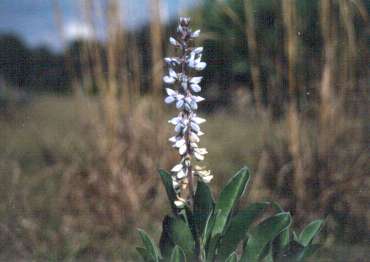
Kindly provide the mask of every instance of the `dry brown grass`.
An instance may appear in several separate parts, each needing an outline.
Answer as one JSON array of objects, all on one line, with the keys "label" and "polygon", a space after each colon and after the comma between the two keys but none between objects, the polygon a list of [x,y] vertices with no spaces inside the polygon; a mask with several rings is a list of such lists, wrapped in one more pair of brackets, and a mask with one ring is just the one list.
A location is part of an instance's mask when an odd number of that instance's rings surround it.
[{"label": "dry brown grass", "polygon": [[[105,11],[94,0],[82,0],[81,4],[83,17],[96,34],[98,21],[105,21],[107,37],[107,52],[103,53],[98,42],[86,42],[80,55],[83,73],[81,79],[75,79],[75,96],[67,102],[50,97],[33,103],[29,108],[16,110],[16,115],[2,124],[0,140],[5,149],[0,154],[1,185],[0,222],[1,260],[34,258],[41,260],[135,260],[133,248],[137,242],[135,227],[143,227],[155,233],[159,232],[160,220],[167,208],[165,196],[157,175],[158,168],[168,168],[177,161],[167,142],[170,131],[167,122],[168,117],[159,100],[162,66],[161,62],[164,30],[159,19],[161,0],[151,1],[151,63],[149,80],[153,84],[148,91],[157,95],[144,97],[141,93],[144,67],[138,58],[143,54],[137,45],[138,39],[127,33],[118,5],[127,5],[126,1],[108,0]],[[321,79],[311,80],[320,98],[312,116],[298,110],[296,95],[300,90],[299,54],[294,1],[284,1],[278,25],[284,28],[284,37],[279,44],[284,48],[275,55],[273,69],[277,77],[268,79],[270,97],[277,96],[284,86],[284,78],[288,78],[289,98],[286,116],[273,120],[274,109],[270,104],[267,109],[256,110],[250,103],[244,86],[237,91],[229,109],[209,116],[205,129],[207,134],[202,142],[210,151],[208,163],[215,175],[214,189],[216,193],[233,172],[243,165],[249,165],[255,175],[249,196],[250,201],[265,198],[275,199],[296,215],[300,224],[318,217],[327,217],[328,246],[332,245],[336,236],[354,240],[367,234],[370,222],[367,170],[369,170],[365,117],[347,109],[347,94],[364,94],[357,86],[366,87],[356,76],[356,37],[354,33],[354,15],[358,12],[367,20],[367,15],[360,1],[340,1],[322,0],[320,8],[324,46]],[[256,102],[261,108],[261,88],[258,58],[259,44],[254,34],[255,26],[250,8],[251,0],[246,7],[247,22],[245,30],[249,41],[246,45],[252,55],[252,75]],[[346,35],[346,45],[337,45],[340,33]],[[240,27],[240,20],[227,8],[228,13]],[[341,16],[342,26],[334,24],[336,16]],[[96,95],[90,95],[95,86],[99,89]],[[364,112],[367,105],[355,106]],[[337,79],[338,72],[347,72]],[[279,62],[285,58],[288,65]]]}]

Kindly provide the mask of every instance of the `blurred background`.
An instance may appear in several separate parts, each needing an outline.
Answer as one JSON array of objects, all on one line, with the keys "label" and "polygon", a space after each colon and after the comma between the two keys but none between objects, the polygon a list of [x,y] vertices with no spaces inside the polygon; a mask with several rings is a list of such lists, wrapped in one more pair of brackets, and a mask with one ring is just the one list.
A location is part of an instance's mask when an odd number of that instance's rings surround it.
[{"label": "blurred background", "polygon": [[201,144],[208,148],[207,164],[215,176],[212,186],[215,195],[232,174],[244,165],[250,166],[254,180],[243,203],[274,198],[294,215],[299,230],[313,218],[327,218],[322,240],[324,247],[315,261],[368,261],[370,256],[369,133],[369,45],[369,0],[78,0],[1,0],[0,8],[0,261],[139,261],[134,249],[138,242],[136,227],[147,229],[158,241],[162,216],[170,212],[157,170],[171,168],[178,158],[168,141],[172,130],[167,120],[176,110],[164,105],[162,77],[166,71],[162,57],[174,55],[174,51],[168,44],[168,37],[175,32],[178,16],[191,16],[193,29],[202,29],[198,44],[205,47],[206,68],[202,94],[208,99],[201,106],[201,115],[207,119]]}]

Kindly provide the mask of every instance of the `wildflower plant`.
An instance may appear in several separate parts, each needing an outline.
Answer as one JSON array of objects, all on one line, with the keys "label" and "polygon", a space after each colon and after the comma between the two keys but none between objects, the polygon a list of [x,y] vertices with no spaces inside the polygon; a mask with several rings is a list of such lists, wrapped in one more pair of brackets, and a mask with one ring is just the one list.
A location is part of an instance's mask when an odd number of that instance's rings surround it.
[{"label": "wildflower plant", "polygon": [[[168,140],[173,143],[173,147],[177,148],[181,158],[180,162],[172,168],[172,183],[177,196],[174,203],[177,207],[182,208],[188,203],[192,201],[194,182],[195,176],[204,182],[209,183],[213,177],[210,173],[210,171],[199,165],[192,166],[192,160],[203,161],[207,150],[198,146],[200,138],[203,134],[199,126],[207,120],[197,116],[198,103],[203,101],[204,98],[195,94],[201,91],[200,83],[203,77],[194,75],[194,73],[204,70],[207,64],[202,61],[202,55],[203,47],[192,47],[192,43],[200,35],[200,30],[193,32],[189,26],[190,18],[181,18],[177,30],[176,38],[171,37],[170,42],[179,52],[179,56],[164,58],[169,70],[167,75],[163,77],[164,84],[171,86],[166,88],[167,97],[165,99],[165,103],[169,104],[174,103],[179,111],[178,115],[168,121],[174,125],[175,135]],[[186,194],[188,190],[190,194]]]},{"label": "wildflower plant", "polygon": [[282,261],[304,261],[315,253],[320,245],[314,243],[314,239],[323,226],[323,220],[316,220],[307,225],[299,235],[292,228],[293,221],[290,213],[285,211],[275,202],[262,202],[250,204],[247,208],[236,209],[237,203],[245,191],[250,179],[250,174],[247,167],[241,168],[227,183],[221,192],[218,201],[214,200],[208,184],[213,178],[209,170],[193,163],[203,161],[207,150],[198,146],[202,132],[199,125],[206,121],[197,115],[198,103],[205,99],[197,94],[202,90],[200,83],[203,78],[197,74],[206,67],[206,63],[202,61],[202,47],[194,47],[194,41],[200,34],[199,30],[192,32],[189,18],[180,18],[175,37],[170,37],[170,42],[179,52],[178,56],[165,58],[168,68],[168,75],[163,77],[167,95],[164,101],[168,104],[175,104],[179,114],[168,121],[175,126],[175,135],[169,139],[180,155],[180,161],[172,168],[170,173],[163,170],[159,172],[166,191],[172,210],[172,215],[165,216],[162,226],[163,228],[158,249],[154,241],[142,230],[138,231],[145,246],[136,248],[143,260],[148,262],[169,261],[196,261],[200,262],[223,261],[233,262]]}]

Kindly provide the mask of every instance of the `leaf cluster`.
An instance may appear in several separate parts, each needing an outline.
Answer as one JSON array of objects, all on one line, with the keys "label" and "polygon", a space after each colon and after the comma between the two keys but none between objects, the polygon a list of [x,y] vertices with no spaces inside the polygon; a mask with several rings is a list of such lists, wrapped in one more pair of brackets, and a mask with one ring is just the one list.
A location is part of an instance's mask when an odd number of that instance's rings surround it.
[{"label": "leaf cluster", "polygon": [[[279,205],[273,202],[263,202],[251,204],[245,208],[236,211],[236,204],[245,192],[250,179],[250,172],[245,166],[231,178],[223,189],[217,202],[213,198],[208,185],[200,181],[197,186],[193,208],[177,209],[173,204],[176,196],[171,185],[171,175],[164,171],[159,171],[174,214],[164,217],[161,239],[158,248],[150,237],[144,231],[139,230],[144,246],[137,249],[144,261],[150,262],[169,261],[200,261],[204,262],[221,261],[239,261],[243,262],[272,261],[304,261],[315,253],[320,246],[312,242],[323,226],[323,220],[316,220],[307,225],[301,233],[297,234],[292,228],[292,218],[289,212],[285,212]],[[267,214],[267,209],[274,209],[273,214]]]}]

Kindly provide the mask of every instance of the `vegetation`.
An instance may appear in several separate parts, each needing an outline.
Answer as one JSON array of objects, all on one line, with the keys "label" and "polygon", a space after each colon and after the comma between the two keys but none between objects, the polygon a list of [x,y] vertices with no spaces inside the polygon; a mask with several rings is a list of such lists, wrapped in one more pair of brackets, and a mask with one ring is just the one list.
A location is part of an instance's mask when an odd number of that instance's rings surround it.
[{"label": "vegetation", "polygon": [[[106,41],[78,41],[71,43],[58,55],[44,48],[30,49],[14,37],[4,36],[0,42],[0,176],[2,182],[0,186],[0,260],[91,260],[138,261],[138,256],[134,248],[139,239],[134,228],[143,228],[158,241],[160,235],[161,215],[167,211],[165,193],[155,172],[160,168],[170,170],[177,157],[168,150],[169,127],[163,126],[170,115],[157,100],[162,90],[161,80],[163,68],[162,54],[169,48],[164,40],[175,31],[175,22],[164,25],[159,18],[158,6],[165,1],[152,1],[150,24],[134,31],[118,23],[125,14],[117,12],[127,1],[108,0],[104,10],[94,1],[82,1],[81,18],[94,29],[100,18],[106,22],[99,30],[104,31]],[[246,200],[252,202],[275,200],[294,217],[294,228],[302,232],[300,225],[306,225],[317,217],[326,218],[320,241],[323,245],[314,261],[360,261],[369,256],[367,239],[370,217],[367,207],[369,201],[368,162],[368,47],[367,32],[369,1],[302,0],[298,1],[248,0],[206,0],[190,11],[195,23],[203,32],[204,59],[209,66],[204,72],[204,83],[207,100],[201,113],[206,114],[208,121],[203,125],[206,135],[202,142],[208,146],[207,166],[216,171],[213,187],[216,200],[234,168],[248,165],[254,175],[246,198],[240,199],[240,206],[246,206]],[[70,90],[63,95],[54,95],[56,90]]]}]

